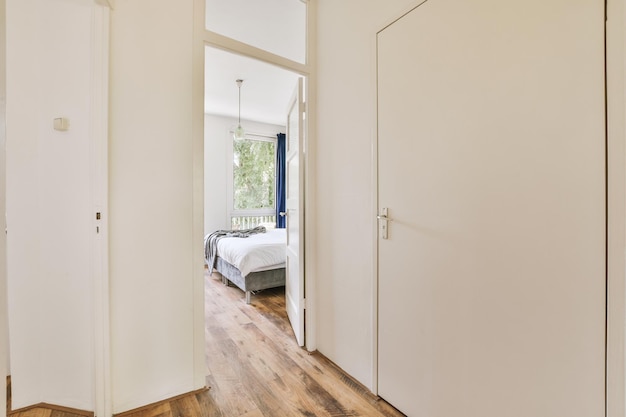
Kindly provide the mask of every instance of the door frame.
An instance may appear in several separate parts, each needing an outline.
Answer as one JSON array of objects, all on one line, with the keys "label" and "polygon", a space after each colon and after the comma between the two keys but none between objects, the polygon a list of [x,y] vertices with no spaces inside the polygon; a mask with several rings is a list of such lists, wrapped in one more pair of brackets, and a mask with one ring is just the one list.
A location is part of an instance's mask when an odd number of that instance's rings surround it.
[{"label": "door frame", "polygon": [[[316,175],[315,163],[316,115],[316,32],[317,0],[302,1],[307,5],[306,22],[306,56],[304,64],[283,57],[205,29],[205,0],[194,0],[193,83],[194,94],[193,103],[193,180],[194,234],[193,249],[194,259],[202,259],[203,215],[204,195],[204,110],[204,47],[209,46],[274,65],[298,74],[305,78],[305,107],[306,117],[304,129],[305,143],[304,166],[304,199],[303,203],[304,221],[303,229],[305,246],[304,251],[304,266],[306,303],[305,314],[305,346],[308,351],[315,351],[317,347],[316,334],[316,318],[315,263],[305,261],[309,259],[315,259],[315,196],[314,179]],[[199,280],[194,286],[194,332],[197,336],[195,346],[196,378],[204,378],[204,294],[203,281]],[[194,276],[203,277],[203,262],[194,262]]]},{"label": "door frame", "polygon": [[626,44],[624,40],[626,28],[626,0],[608,0],[605,4],[607,17],[606,30],[606,52],[605,65],[606,71],[607,191],[607,306],[606,385],[606,408],[608,417],[626,417],[626,371],[625,367],[626,345],[625,341],[626,313],[626,134],[626,78],[625,74]]},{"label": "door frame", "polygon": [[[605,34],[606,143],[607,154],[606,191],[606,307],[605,408],[607,417],[626,417],[626,263],[626,78],[625,74],[626,44],[623,39],[626,34],[626,0],[607,0],[605,6],[607,21]],[[378,212],[378,122],[377,105],[374,105],[373,132],[371,138],[372,160],[372,175],[371,180],[373,193],[371,200],[372,265],[372,340],[371,349],[372,379],[373,383],[372,392],[378,394],[378,229],[379,225],[376,216]],[[384,29],[428,0],[416,0],[409,6],[397,13],[395,17],[386,20],[372,30],[372,72],[376,74],[378,49],[377,36]],[[377,101],[378,95],[377,76],[373,76],[372,92]]]},{"label": "door frame", "polygon": [[91,152],[93,203],[93,228],[99,230],[94,236],[92,252],[92,275],[94,282],[94,377],[94,411],[96,415],[105,416],[112,415],[110,329],[110,291],[108,237],[108,151],[109,65],[110,15],[112,4],[96,0],[93,10],[92,20],[93,24],[92,33],[92,69],[91,98],[93,109],[91,120],[91,129],[93,140]]},{"label": "door frame", "polygon": [[[7,291],[6,244],[7,237],[6,233],[2,233],[2,229],[6,230],[6,216],[4,216],[6,209],[6,132],[5,128],[6,124],[6,29],[6,0],[0,0],[0,28],[4,28],[0,31],[0,217],[0,312],[0,376],[4,377],[9,373],[8,364],[9,359],[8,350],[8,306]],[[0,395],[0,417],[6,417],[6,409],[7,395]]]},{"label": "door frame", "polygon": [[[287,242],[286,255],[285,288],[285,302],[287,314],[297,342],[301,346],[306,345],[305,336],[304,297],[305,293],[304,284],[304,241],[306,233],[297,232],[297,251],[293,250],[291,238],[293,228],[291,223],[295,216],[298,225],[303,224],[304,216],[303,208],[304,198],[304,178],[303,173],[305,166],[302,157],[307,154],[303,150],[305,121],[303,117],[304,113],[303,92],[303,78],[298,76],[295,89],[287,107],[286,124],[286,147],[285,164],[286,180],[285,213]],[[297,162],[298,179],[296,197],[292,198],[292,160]],[[293,130],[297,131],[296,150],[292,148],[292,121],[291,116],[294,111],[297,115],[297,128]],[[297,270],[297,290],[295,296],[292,286],[291,274],[293,270]],[[296,209],[294,214],[294,204],[296,204]]]}]

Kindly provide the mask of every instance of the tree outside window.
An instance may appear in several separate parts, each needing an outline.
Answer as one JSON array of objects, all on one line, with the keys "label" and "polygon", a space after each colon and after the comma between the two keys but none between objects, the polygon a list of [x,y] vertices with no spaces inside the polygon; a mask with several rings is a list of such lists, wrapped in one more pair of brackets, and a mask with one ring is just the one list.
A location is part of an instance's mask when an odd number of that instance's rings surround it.
[{"label": "tree outside window", "polygon": [[267,140],[246,138],[238,141],[233,141],[233,204],[232,225],[234,229],[241,229],[253,227],[263,223],[275,223],[275,206],[276,166],[276,142],[272,140]]}]

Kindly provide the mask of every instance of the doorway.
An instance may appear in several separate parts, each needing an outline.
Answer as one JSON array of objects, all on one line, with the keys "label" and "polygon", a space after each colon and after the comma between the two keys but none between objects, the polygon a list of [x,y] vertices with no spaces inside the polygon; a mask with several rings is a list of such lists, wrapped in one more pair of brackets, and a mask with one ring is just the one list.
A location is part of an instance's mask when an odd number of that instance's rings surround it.
[{"label": "doorway", "polygon": [[378,33],[378,107],[379,273],[378,394],[409,415],[597,416],[604,416],[606,273],[604,51],[604,6],[588,0],[574,8],[567,2],[510,4],[494,9],[492,2],[477,0],[470,4],[454,1],[426,1]]},{"label": "doorway", "polygon": [[[301,210],[297,209],[302,200],[301,173],[303,152],[300,151],[304,124],[300,122],[303,106],[302,102],[303,78],[297,74],[254,59],[207,46],[205,50],[205,237],[218,230],[232,230],[246,235],[255,233],[248,239],[231,238],[228,242],[216,241],[217,258],[215,266],[228,282],[240,287],[248,303],[254,298],[253,292],[276,286],[285,286],[289,316],[299,345],[304,345],[304,312],[300,305],[304,289],[304,271],[300,266],[303,231],[299,229]],[[243,131],[243,138],[235,138],[234,133],[239,125]],[[230,266],[237,268],[245,278],[241,277]],[[258,248],[252,244],[257,241],[263,246]],[[263,228],[261,234],[254,231],[259,227]],[[246,245],[240,252],[239,243]],[[228,269],[221,263],[228,263]]]}]

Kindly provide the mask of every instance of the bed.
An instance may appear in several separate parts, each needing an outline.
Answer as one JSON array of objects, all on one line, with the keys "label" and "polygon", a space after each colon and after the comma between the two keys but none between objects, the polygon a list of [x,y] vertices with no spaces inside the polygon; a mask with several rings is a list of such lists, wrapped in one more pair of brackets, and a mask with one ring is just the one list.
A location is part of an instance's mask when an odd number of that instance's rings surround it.
[{"label": "bed", "polygon": [[209,267],[209,273],[214,269],[222,275],[222,281],[226,284],[232,283],[241,289],[245,294],[246,303],[250,305],[252,292],[285,285],[286,241],[286,234],[285,229],[268,229],[264,232],[252,234],[247,237],[236,237],[222,236],[215,240],[215,250],[214,265],[212,266],[207,246],[211,240],[208,234],[205,238],[205,261]]}]

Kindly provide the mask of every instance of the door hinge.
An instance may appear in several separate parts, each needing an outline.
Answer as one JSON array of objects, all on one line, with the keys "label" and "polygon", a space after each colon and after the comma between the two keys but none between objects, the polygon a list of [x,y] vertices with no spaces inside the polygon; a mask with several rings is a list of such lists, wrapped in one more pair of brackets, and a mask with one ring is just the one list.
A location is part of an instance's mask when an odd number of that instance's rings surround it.
[{"label": "door hinge", "polygon": [[305,310],[306,308],[306,299],[304,299],[306,298],[302,299],[302,305]]}]

